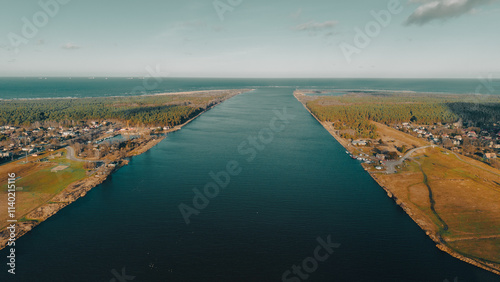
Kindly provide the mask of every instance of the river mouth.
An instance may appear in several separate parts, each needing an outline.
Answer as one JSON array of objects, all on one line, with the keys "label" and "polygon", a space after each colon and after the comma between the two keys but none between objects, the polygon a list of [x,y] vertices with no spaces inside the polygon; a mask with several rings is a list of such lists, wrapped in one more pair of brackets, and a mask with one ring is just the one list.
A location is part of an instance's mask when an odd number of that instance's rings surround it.
[{"label": "river mouth", "polygon": [[[288,269],[293,273],[286,277],[300,277],[292,272],[293,265],[302,266],[305,259],[314,255],[319,238],[339,245],[330,255],[325,248],[320,254],[329,254],[328,258],[318,263],[315,271],[304,271],[308,281],[445,281],[453,281],[457,276],[459,281],[495,281],[497,276],[453,258],[435,248],[433,243],[406,214],[389,199],[385,193],[361,167],[346,156],[345,151],[303,107],[293,96],[292,88],[263,88],[236,96],[204,114],[178,132],[172,133],[156,147],[141,156],[132,158],[129,165],[122,168],[107,181],[18,240],[18,278],[25,282],[35,275],[39,281],[109,281],[123,271],[135,281],[280,281]],[[233,161],[239,164],[242,172],[232,176],[229,182],[203,209],[194,205],[195,189],[201,191],[209,183],[215,182],[211,174],[227,170],[228,163]],[[181,203],[196,209],[200,213],[191,216],[189,226],[178,208]]]}]

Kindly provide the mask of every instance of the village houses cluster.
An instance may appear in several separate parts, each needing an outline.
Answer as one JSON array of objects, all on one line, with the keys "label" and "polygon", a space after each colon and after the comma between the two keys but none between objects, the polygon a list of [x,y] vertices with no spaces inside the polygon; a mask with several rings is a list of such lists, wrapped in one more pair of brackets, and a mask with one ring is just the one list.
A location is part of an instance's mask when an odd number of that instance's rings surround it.
[{"label": "village houses cluster", "polygon": [[439,145],[456,152],[474,155],[479,158],[490,159],[496,159],[497,155],[500,151],[500,122],[487,127],[490,129],[482,129],[475,127],[468,127],[463,125],[462,120],[452,124],[445,124],[437,123],[431,126],[421,125],[414,125],[410,123],[404,123],[393,126],[396,129],[408,133],[419,138],[423,138],[432,144]]},{"label": "village houses cluster", "polygon": [[155,127],[149,128],[140,128],[130,127],[117,122],[101,121],[103,122],[92,121],[92,122],[67,125],[63,125],[60,123],[53,123],[49,126],[43,126],[36,124],[27,127],[5,125],[0,127],[0,161],[3,162],[22,158],[28,155],[36,155],[45,151],[53,151],[68,145],[74,140],[84,141],[90,144],[93,142],[98,143],[109,138],[120,134],[125,135],[140,134],[166,131],[171,129],[170,126]]}]

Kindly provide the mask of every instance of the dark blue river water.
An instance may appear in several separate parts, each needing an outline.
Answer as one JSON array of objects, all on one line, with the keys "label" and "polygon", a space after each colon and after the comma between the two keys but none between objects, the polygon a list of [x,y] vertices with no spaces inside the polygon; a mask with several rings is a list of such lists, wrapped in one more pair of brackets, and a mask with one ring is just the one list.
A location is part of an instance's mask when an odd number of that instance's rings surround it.
[{"label": "dark blue river water", "polygon": [[[144,154],[133,158],[130,164],[117,171],[112,177],[17,241],[17,266],[15,279],[6,272],[7,266],[3,264],[0,281],[282,281],[283,274],[309,257],[313,257],[320,240],[338,243],[331,254],[322,248],[320,255],[326,258],[315,265],[309,260],[309,273],[302,268],[303,279],[294,274],[284,275],[291,281],[334,281],[455,281],[499,281],[499,277],[453,258],[437,249],[425,234],[385,193],[360,165],[346,156],[345,151],[303,107],[292,95],[293,88],[261,88],[238,96],[212,109]],[[181,203],[193,207],[194,188],[201,190],[208,183],[213,182],[209,172],[216,173],[236,164],[241,173],[232,176],[226,188],[221,190],[197,215],[190,215],[188,226],[178,208]],[[256,145],[251,145],[253,135],[257,138]],[[4,259],[8,252],[3,250],[0,254]]]}]

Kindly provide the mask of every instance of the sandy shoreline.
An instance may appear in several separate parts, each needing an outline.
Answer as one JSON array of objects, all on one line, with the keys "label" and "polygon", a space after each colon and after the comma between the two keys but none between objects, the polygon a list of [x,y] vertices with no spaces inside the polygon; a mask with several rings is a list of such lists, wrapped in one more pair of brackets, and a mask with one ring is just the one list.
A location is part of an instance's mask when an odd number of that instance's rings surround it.
[{"label": "sandy shoreline", "polygon": [[[47,100],[58,100],[81,99],[104,98],[126,98],[143,97],[166,96],[173,95],[171,96],[178,95],[189,95],[207,93],[225,91],[230,91],[241,90],[239,89],[218,89],[214,90],[191,91],[177,92],[168,92],[151,94],[135,95],[119,95],[109,96],[87,97],[58,97],[36,98],[12,98],[10,99],[0,98],[0,101],[26,101]],[[243,89],[242,93],[255,90],[256,89]]]},{"label": "sandy shoreline", "polygon": [[[392,191],[379,180],[376,173],[371,173],[363,167],[368,174],[373,178],[382,189],[384,189],[388,196],[394,200],[396,204],[402,208],[410,217],[426,234],[429,237],[436,243],[436,247],[454,257],[468,263],[494,273],[500,276],[500,265],[470,258],[461,254],[447,246],[445,241],[435,230],[435,226],[428,223],[425,217],[421,216],[415,212],[402,201],[395,196]],[[302,94],[294,93],[295,97],[314,118],[348,151],[352,153],[351,150],[352,148],[347,140],[337,135],[331,124],[325,122],[321,122],[307,107],[303,101],[297,96]]]},{"label": "sandy shoreline", "polygon": [[[130,162],[126,159],[120,159],[119,164],[116,168],[103,175],[92,175],[71,184],[62,191],[53,197],[50,201],[31,211],[25,217],[30,221],[16,222],[16,240],[27,233],[35,227],[62,209],[80,198],[85,196],[90,190],[101,184],[113,173]],[[235,94],[221,102],[213,105],[207,108],[182,124],[175,126],[164,133],[169,133],[177,131],[211,109],[225,101],[233,97],[253,90],[254,89],[242,89],[241,92]],[[140,155],[148,151],[166,138],[164,136],[157,139],[154,139],[143,145],[129,152],[126,157],[127,158]],[[5,227],[0,233],[0,250],[6,247],[9,241],[10,233]],[[195,91],[191,92],[181,92],[184,93],[190,93],[209,92],[209,91]],[[222,90],[210,90],[211,92]]]}]

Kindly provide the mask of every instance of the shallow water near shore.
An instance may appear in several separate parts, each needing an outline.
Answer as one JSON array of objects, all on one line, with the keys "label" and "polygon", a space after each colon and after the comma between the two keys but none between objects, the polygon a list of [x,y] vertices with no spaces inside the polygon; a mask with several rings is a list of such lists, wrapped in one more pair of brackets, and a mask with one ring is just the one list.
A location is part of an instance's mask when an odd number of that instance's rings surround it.
[{"label": "shallow water near shore", "polygon": [[[8,274],[6,264],[0,276],[0,281],[109,281],[124,269],[126,274],[135,277],[134,281],[281,281],[283,273],[313,254],[319,237],[341,244],[326,261],[318,263],[317,270],[309,274],[307,281],[452,281],[500,281],[498,276],[458,260],[438,250],[425,234],[385,193],[357,162],[346,156],[345,151],[293,96],[293,88],[260,88],[234,97],[202,115],[179,131],[168,135],[166,139],[145,154],[132,158],[130,164],[117,171],[108,180],[19,239],[16,245],[17,266],[15,280]],[[224,170],[229,161],[237,161],[243,170],[197,215],[190,216],[191,223],[187,226],[177,206],[182,203],[192,206],[193,188],[202,189],[211,180],[209,173]],[[276,116],[275,110],[284,110],[295,116],[282,132],[274,132],[271,143],[263,145],[253,161],[247,161],[249,154],[240,154],[237,147],[250,136],[257,136]],[[5,258],[8,250],[2,250],[0,255]]]}]

